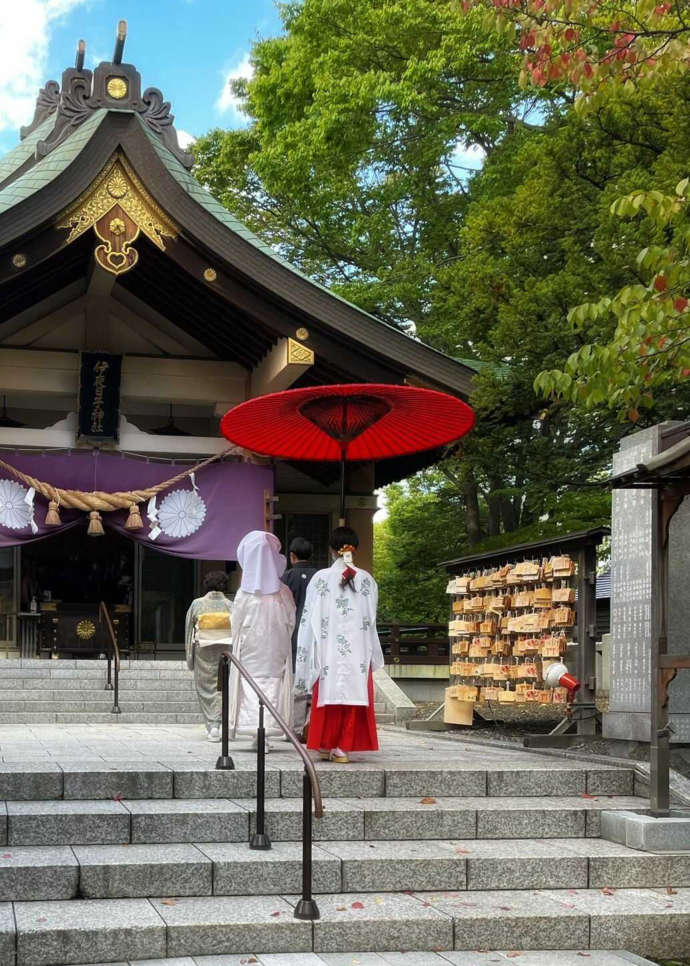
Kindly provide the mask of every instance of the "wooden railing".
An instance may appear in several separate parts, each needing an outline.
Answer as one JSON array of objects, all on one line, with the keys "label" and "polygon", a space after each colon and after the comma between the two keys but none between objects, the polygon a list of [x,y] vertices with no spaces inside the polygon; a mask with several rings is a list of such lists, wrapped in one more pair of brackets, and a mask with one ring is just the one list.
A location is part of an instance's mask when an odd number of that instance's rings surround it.
[{"label": "wooden railing", "polygon": [[422,624],[413,624],[398,622],[380,622],[377,627],[386,664],[431,665],[447,665],[449,660],[448,625],[428,623]]}]

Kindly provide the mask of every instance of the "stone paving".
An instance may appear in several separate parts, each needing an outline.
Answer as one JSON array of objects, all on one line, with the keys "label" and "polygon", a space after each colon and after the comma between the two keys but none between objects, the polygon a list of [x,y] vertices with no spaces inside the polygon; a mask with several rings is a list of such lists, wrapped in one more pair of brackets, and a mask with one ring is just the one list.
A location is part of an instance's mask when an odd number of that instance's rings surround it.
[{"label": "stone paving", "polygon": [[393,729],[381,729],[381,752],[358,755],[349,767],[316,762],[327,810],[314,824],[314,889],[322,916],[315,924],[296,921],[292,915],[301,881],[301,761],[287,742],[275,740],[267,761],[267,829],[274,843],[270,852],[252,852],[246,843],[255,821],[255,756],[247,739],[230,744],[237,769],[219,773],[214,766],[221,746],[207,742],[201,726],[180,723],[151,725],[120,723],[0,725],[0,966],[74,966],[79,963],[157,961],[149,966],[426,966],[486,966],[516,960],[525,966],[572,966],[586,960],[604,966],[642,962],[631,954],[597,950],[622,946],[649,955],[679,956],[690,949],[690,854],[654,855],[598,839],[603,810],[645,808],[631,768],[541,755],[505,745],[486,746]]}]

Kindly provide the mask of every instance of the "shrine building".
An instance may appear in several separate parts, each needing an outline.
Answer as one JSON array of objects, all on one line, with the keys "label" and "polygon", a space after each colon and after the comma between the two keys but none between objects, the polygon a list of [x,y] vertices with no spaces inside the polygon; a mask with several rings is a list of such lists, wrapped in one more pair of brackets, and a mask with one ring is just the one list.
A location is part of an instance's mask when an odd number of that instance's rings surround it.
[{"label": "shrine building", "polygon": [[[90,630],[101,600],[115,616],[120,647],[154,657],[179,657],[183,646],[185,612],[207,569],[235,570],[236,543],[249,529],[272,527],[285,547],[296,534],[314,542],[316,565],[326,565],[328,532],[338,519],[338,465],[274,462],[232,448],[219,432],[219,420],[228,409],[249,398],[293,387],[353,382],[421,385],[468,398],[473,370],[375,318],[304,276],[247,229],[193,177],[193,156],[180,146],[169,104],[157,88],[142,89],[139,71],[122,61],[127,26],[121,23],[112,60],[88,71],[81,43],[74,66],[39,91],[33,119],[21,130],[19,144],[0,160],[0,657],[98,656],[100,645]],[[417,457],[349,466],[347,516],[363,540],[358,560],[370,567],[376,488],[438,460],[437,450]]]}]

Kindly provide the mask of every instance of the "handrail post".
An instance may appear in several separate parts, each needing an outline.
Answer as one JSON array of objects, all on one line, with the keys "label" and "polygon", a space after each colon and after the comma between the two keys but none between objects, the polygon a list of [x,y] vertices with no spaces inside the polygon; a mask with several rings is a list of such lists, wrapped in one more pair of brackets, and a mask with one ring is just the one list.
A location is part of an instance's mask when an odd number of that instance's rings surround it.
[{"label": "handrail post", "polygon": [[305,767],[303,778],[303,819],[302,842],[303,849],[302,862],[302,896],[295,908],[294,918],[302,920],[315,920],[320,918],[320,913],[317,905],[312,896],[312,786],[309,774]]},{"label": "handrail post", "polygon": [[113,702],[113,705],[111,712],[113,714],[120,714],[121,710],[119,706],[119,661],[116,660],[114,670]]},{"label": "handrail post", "polygon": [[219,673],[222,693],[221,730],[221,754],[218,758],[215,766],[217,770],[233,770],[235,766],[233,761],[229,754],[228,744],[229,736],[229,657],[224,653],[220,661]]},{"label": "handrail post", "polygon": [[256,829],[250,840],[250,849],[255,850],[270,850],[272,846],[270,838],[265,832],[265,748],[266,740],[264,722],[264,703],[259,697],[259,719],[257,733],[257,795],[256,818]]},{"label": "handrail post", "polygon": [[[113,701],[112,714],[120,714],[121,710],[119,706],[119,681],[120,659],[119,650],[111,619],[105,602],[102,599],[99,604],[98,619],[100,624],[104,618],[109,639],[109,652],[107,656],[107,678],[105,690],[114,690]],[[111,679],[111,654],[114,667],[114,674]]]}]

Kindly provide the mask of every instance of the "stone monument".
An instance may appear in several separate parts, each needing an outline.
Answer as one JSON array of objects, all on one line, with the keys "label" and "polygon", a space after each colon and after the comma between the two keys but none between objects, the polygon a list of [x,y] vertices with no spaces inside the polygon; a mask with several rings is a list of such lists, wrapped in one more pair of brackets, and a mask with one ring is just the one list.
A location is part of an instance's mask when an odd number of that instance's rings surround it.
[{"label": "stone monument", "polygon": [[[655,510],[655,491],[651,489],[617,489],[613,491],[611,550],[611,627],[609,708],[602,718],[604,737],[649,742],[650,731],[652,630],[656,605],[652,592],[652,541],[657,522]],[[673,519],[670,530],[668,632],[670,653],[687,653],[690,628],[690,504],[687,497]],[[641,431],[623,439],[613,461],[613,476],[632,469],[668,448],[688,433],[681,423],[667,422]],[[690,681],[688,672],[680,672],[670,691],[672,741],[690,741]]]}]

